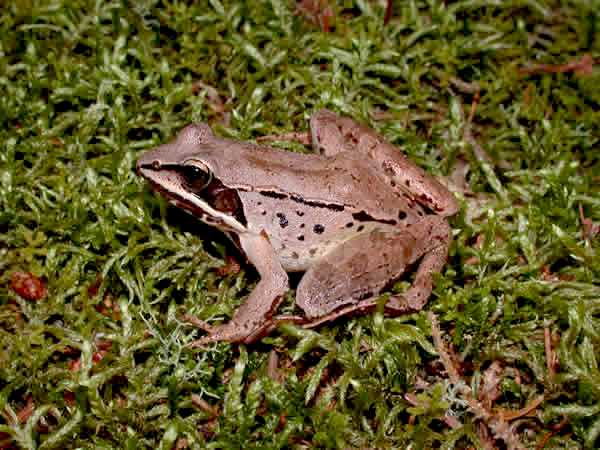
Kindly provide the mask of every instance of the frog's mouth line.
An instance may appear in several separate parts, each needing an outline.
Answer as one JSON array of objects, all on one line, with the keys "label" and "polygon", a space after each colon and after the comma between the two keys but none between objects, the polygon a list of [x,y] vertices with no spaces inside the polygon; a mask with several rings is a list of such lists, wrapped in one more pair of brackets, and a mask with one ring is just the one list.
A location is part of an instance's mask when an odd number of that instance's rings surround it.
[{"label": "frog's mouth line", "polygon": [[150,183],[152,189],[162,195],[172,204],[189,212],[207,224],[220,228],[224,231],[241,232],[246,232],[245,221],[242,214],[242,220],[239,220],[238,215],[232,215],[217,209],[206,201],[204,198],[185,188],[185,181],[178,171],[164,166],[157,170],[150,165],[141,165],[137,167],[137,172]]}]

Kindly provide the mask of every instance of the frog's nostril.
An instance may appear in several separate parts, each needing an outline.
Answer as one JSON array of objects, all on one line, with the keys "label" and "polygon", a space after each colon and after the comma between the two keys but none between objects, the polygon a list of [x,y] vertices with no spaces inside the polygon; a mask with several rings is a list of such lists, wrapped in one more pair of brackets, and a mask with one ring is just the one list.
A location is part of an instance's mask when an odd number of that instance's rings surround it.
[{"label": "frog's nostril", "polygon": [[151,165],[154,171],[155,170],[159,170],[161,167],[161,165],[159,161],[158,160],[154,160]]}]

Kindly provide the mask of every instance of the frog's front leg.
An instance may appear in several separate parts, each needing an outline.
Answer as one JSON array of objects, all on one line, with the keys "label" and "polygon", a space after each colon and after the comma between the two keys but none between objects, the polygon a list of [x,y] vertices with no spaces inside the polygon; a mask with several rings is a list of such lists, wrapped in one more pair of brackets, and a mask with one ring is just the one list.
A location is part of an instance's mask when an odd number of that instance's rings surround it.
[{"label": "frog's front leg", "polygon": [[260,276],[260,281],[241,306],[236,310],[232,319],[224,324],[210,329],[209,335],[202,338],[192,343],[191,346],[200,346],[210,342],[219,341],[250,343],[255,341],[265,334],[271,326],[271,318],[282,300],[284,295],[288,288],[288,277],[266,235],[247,234],[240,236],[240,244],[250,263],[255,266]]},{"label": "frog's front leg", "polygon": [[452,193],[447,190],[444,186],[405,156],[399,149],[388,142],[372,129],[355,121],[351,118],[339,116],[331,111],[324,109],[312,114],[310,121],[310,129],[313,147],[326,156],[332,156],[344,151],[359,151],[370,157],[382,174],[388,177],[390,181],[390,189],[402,193],[409,194],[413,201],[426,207],[437,214],[444,216],[450,216],[456,213],[458,209],[458,204]]},{"label": "frog's front leg", "polygon": [[405,229],[386,227],[380,228],[376,227],[345,242],[327,254],[306,272],[297,289],[296,304],[303,309],[310,322],[305,326],[312,327],[345,315],[361,313],[374,309],[377,304],[377,297],[383,289],[402,275],[408,267],[420,260],[412,286],[403,294],[391,296],[385,306],[386,313],[396,315],[418,311],[424,306],[432,290],[432,274],[441,270],[446,261],[449,244],[451,239],[450,228],[445,219],[438,216],[428,216],[421,221]]}]

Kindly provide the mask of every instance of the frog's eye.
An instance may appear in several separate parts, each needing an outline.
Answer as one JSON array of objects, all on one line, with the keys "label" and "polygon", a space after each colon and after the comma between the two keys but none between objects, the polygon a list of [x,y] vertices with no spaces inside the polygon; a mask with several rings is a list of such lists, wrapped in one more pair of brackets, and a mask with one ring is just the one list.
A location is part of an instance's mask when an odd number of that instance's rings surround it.
[{"label": "frog's eye", "polygon": [[204,163],[194,160],[186,161],[179,171],[183,178],[187,188],[192,191],[198,193],[207,187],[212,180],[212,174],[209,168]]}]

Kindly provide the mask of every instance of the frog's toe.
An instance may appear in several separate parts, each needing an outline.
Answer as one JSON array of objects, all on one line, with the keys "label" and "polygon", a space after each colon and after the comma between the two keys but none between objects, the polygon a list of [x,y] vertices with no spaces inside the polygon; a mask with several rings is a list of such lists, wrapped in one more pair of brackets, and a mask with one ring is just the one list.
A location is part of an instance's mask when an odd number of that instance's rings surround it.
[{"label": "frog's toe", "polygon": [[234,342],[243,342],[248,334],[244,330],[237,327],[231,323],[227,323],[216,327],[210,326],[206,328],[200,327],[209,334],[189,344],[190,347],[195,348],[204,346],[210,343],[221,341]]},{"label": "frog's toe", "polygon": [[189,344],[188,343],[188,347],[193,348],[200,348],[205,346],[210,343],[215,341],[210,338],[210,336],[206,336],[204,337],[194,341]]},{"label": "frog's toe", "polygon": [[266,321],[262,326],[250,327],[234,322],[229,322],[220,326],[214,327],[207,331],[207,335],[189,344],[193,348],[202,347],[210,343],[224,341],[231,343],[237,343],[250,344],[259,340],[275,328],[276,322]]}]

